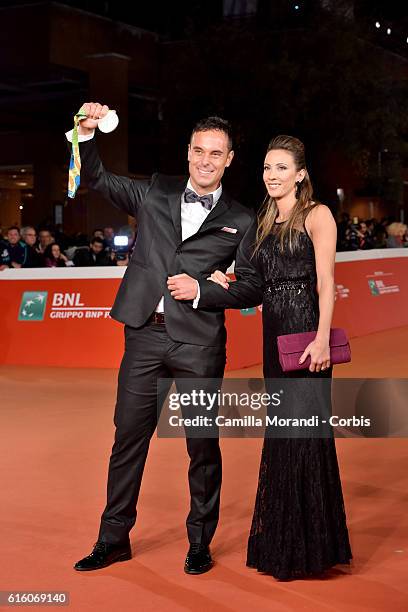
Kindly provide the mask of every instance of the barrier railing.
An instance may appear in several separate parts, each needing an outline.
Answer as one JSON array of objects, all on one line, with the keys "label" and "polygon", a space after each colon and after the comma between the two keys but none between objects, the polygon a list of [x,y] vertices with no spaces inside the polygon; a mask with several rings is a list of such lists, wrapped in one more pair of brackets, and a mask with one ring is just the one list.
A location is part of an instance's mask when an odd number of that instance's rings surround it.
[{"label": "barrier railing", "polygon": [[[0,364],[61,366],[66,367],[118,367],[123,350],[123,327],[108,316],[125,268],[121,267],[71,268],[44,269],[10,269],[0,272],[0,303],[1,307],[0,332],[1,343]],[[408,249],[385,249],[378,250],[338,253],[336,259],[335,279],[337,288],[336,304],[333,325],[346,328],[351,338],[390,328],[408,325]],[[227,355],[227,369],[232,370],[262,363],[262,335],[261,308],[239,310],[228,310],[225,316],[228,334]]]}]

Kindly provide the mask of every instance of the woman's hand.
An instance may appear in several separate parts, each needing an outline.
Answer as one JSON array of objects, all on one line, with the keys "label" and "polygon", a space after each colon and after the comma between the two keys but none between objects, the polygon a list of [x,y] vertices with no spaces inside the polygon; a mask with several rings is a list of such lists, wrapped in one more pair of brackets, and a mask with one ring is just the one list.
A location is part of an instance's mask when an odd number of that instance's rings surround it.
[{"label": "woman's hand", "polygon": [[217,284],[221,285],[224,289],[228,290],[230,280],[228,276],[222,272],[218,270],[214,271],[209,278],[208,276],[206,280],[210,280]]},{"label": "woman's hand", "polygon": [[310,354],[311,362],[309,368],[310,372],[319,372],[324,370],[330,367],[330,348],[328,342],[323,342],[318,340],[314,340],[307,346],[299,361],[299,364],[303,363]]},{"label": "woman's hand", "polygon": [[61,259],[65,262],[69,261],[68,260],[68,259],[65,255],[61,253],[60,256]]}]

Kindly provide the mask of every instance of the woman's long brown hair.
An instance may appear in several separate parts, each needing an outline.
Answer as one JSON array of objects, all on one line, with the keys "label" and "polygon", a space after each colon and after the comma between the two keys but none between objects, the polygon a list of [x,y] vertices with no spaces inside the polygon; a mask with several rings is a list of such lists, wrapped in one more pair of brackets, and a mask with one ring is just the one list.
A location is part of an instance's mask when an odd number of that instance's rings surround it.
[{"label": "woman's long brown hair", "polygon": [[[287,222],[279,226],[277,232],[279,239],[281,251],[287,239],[291,253],[295,250],[299,242],[299,233],[293,230],[303,226],[306,215],[306,211],[311,206],[313,193],[312,185],[306,168],[305,157],[305,149],[303,143],[298,139],[290,136],[280,135],[272,139],[269,144],[267,149],[267,153],[272,150],[284,150],[290,153],[294,160],[297,172],[304,168],[306,172],[304,179],[298,186],[298,194],[296,203],[292,210]],[[267,196],[258,214],[258,225],[254,251],[255,255],[263,241],[271,232],[279,212],[275,199]]]}]

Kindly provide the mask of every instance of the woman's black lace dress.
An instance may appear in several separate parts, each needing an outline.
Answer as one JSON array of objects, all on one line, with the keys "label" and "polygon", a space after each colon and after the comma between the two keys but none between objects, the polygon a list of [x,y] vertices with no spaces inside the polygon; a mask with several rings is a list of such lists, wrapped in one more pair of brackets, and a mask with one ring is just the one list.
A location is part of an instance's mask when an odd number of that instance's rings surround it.
[{"label": "woman's black lace dress", "polygon": [[[348,563],[352,556],[349,541],[334,438],[280,438],[266,437],[262,452],[256,501],[248,546],[247,565],[282,580],[317,574],[339,563]],[[264,378],[301,377],[318,376],[331,378],[331,369],[318,374],[303,370],[297,373],[283,373],[279,363],[276,339],[278,335],[317,330],[319,316],[318,296],[316,289],[316,270],[313,244],[304,227],[300,230],[300,245],[293,255],[287,246],[281,253],[276,229],[266,238],[258,252],[256,262],[265,283],[263,306]]]}]

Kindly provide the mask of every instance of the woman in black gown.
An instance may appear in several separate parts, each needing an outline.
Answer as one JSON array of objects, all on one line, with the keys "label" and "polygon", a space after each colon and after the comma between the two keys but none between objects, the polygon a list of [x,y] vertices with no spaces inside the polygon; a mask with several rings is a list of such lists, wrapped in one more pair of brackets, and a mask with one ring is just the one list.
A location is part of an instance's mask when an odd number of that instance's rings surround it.
[{"label": "woman in black gown", "polygon": [[[294,137],[280,136],[272,140],[266,154],[263,177],[269,195],[259,215],[256,238],[248,258],[257,269],[263,283],[263,312],[264,378],[317,377],[331,377],[329,335],[334,303],[334,269],[336,238],[336,225],[328,207],[312,202],[312,188],[306,168],[303,144]],[[248,545],[247,565],[281,580],[285,580],[320,574],[325,570],[339,563],[348,563],[352,557],[349,541],[334,438],[281,438],[265,437],[262,453],[256,501]],[[310,369],[284,373],[279,362],[276,337],[280,335],[317,330],[316,339],[307,348],[301,359],[311,356]],[[210,278],[227,289],[232,288],[240,308],[240,278],[230,286],[228,277],[218,270]]]}]

